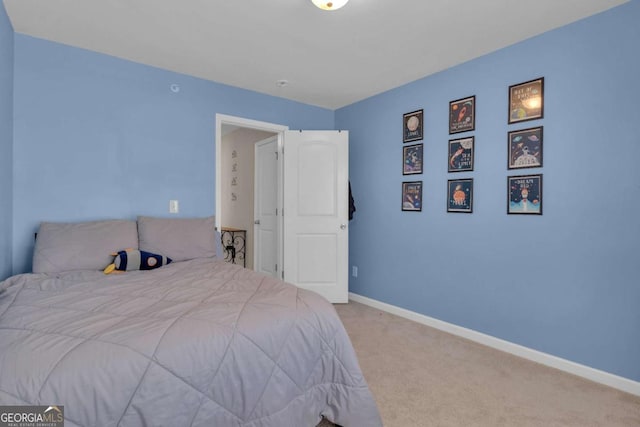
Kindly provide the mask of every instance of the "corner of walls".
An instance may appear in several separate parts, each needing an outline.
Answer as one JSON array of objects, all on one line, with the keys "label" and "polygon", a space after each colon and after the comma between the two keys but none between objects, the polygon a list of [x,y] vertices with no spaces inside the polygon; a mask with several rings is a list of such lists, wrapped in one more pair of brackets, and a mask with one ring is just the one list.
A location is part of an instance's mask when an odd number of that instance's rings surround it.
[{"label": "corner of walls", "polygon": [[12,274],[13,253],[12,249],[13,231],[13,108],[14,98],[13,94],[14,78],[14,31],[5,10],[4,4],[0,2],[0,281]]}]

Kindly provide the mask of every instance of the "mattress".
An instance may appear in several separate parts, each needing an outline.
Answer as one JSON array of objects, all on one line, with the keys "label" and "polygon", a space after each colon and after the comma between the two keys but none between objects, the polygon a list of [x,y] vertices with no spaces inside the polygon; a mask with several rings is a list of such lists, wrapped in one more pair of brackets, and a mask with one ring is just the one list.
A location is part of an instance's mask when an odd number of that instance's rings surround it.
[{"label": "mattress", "polygon": [[109,275],[96,271],[71,271],[59,273],[17,275],[0,284],[0,405],[63,405],[66,426],[174,426],[313,427],[324,417],[342,426],[373,427],[382,425],[375,403],[360,369],[350,340],[332,305],[319,295],[284,282],[213,258],[201,258],[172,264],[155,270]]}]

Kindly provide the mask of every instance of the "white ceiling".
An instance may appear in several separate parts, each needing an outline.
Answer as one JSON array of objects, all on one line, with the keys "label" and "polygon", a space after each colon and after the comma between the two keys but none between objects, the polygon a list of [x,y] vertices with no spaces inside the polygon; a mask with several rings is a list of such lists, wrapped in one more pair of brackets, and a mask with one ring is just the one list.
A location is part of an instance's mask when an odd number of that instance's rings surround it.
[{"label": "white ceiling", "polygon": [[[309,0],[5,0],[6,9],[16,32],[66,44],[238,87],[332,109],[341,107],[445,69],[547,31],[624,3],[629,0],[352,0],[339,11],[324,12],[314,7]],[[287,79],[289,86],[277,87],[276,80]]]}]

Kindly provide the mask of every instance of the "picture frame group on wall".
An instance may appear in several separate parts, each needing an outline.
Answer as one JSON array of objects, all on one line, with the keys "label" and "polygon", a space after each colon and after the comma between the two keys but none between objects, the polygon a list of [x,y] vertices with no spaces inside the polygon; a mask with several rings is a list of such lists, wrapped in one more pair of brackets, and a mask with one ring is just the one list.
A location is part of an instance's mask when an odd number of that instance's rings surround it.
[{"label": "picture frame group on wall", "polygon": [[423,139],[423,133],[424,117],[423,110],[421,109],[403,115],[403,143],[421,140]]},{"label": "picture frame group on wall", "polygon": [[[450,101],[448,113],[449,135],[457,135],[448,140],[447,159],[447,173],[473,172],[475,165],[475,135],[466,133],[476,130],[476,94]],[[539,126],[509,130],[507,137],[507,170],[542,168],[543,162],[544,126]],[[508,125],[544,118],[544,76],[508,86]],[[507,214],[542,215],[543,197],[543,174],[536,174],[507,176]],[[461,178],[447,180],[447,212],[473,213],[474,191],[474,178],[462,175]],[[420,109],[403,114],[403,144],[424,140],[424,110]],[[403,145],[403,176],[421,174],[424,170],[424,143],[418,143]],[[402,211],[422,211],[423,203],[423,181],[404,181],[402,185]]]},{"label": "picture frame group on wall", "polygon": [[475,139],[473,135],[469,137],[449,140],[448,153],[448,172],[454,172],[473,171],[474,167],[474,145]]},{"label": "picture frame group on wall", "polygon": [[473,211],[473,178],[467,178],[463,179],[458,179],[448,180],[447,187],[447,212],[472,213]]},{"label": "picture frame group on wall", "polygon": [[414,181],[410,182],[402,182],[402,203],[401,207],[402,211],[411,211],[418,212],[422,210],[422,181]]},{"label": "picture frame group on wall", "polygon": [[533,175],[507,176],[507,183],[508,192],[507,196],[507,214],[514,214],[542,215],[543,196],[542,189],[542,174],[537,174]]},{"label": "picture frame group on wall", "polygon": [[508,124],[512,124],[532,120],[544,118],[544,76],[536,79],[521,83],[509,86],[509,99]]},{"label": "picture frame group on wall", "polygon": [[472,96],[460,99],[449,102],[449,134],[452,134],[471,131],[475,130],[475,96]]},{"label": "picture frame group on wall", "polygon": [[417,144],[413,145],[403,146],[403,175],[419,174],[423,174],[423,144]]},{"label": "picture frame group on wall", "polygon": [[533,168],[542,167],[543,163],[543,126],[512,131],[508,132],[508,169]]}]

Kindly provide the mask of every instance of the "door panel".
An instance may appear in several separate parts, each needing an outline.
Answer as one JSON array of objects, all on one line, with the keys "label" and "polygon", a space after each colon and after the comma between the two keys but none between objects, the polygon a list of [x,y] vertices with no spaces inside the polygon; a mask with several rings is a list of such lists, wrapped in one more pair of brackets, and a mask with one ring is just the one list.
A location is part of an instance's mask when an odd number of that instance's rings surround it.
[{"label": "door panel", "polygon": [[337,281],[337,271],[336,258],[323,255],[337,252],[337,240],[335,235],[327,234],[300,234],[297,236],[298,242],[298,284],[303,286],[323,283],[331,285]]},{"label": "door panel", "polygon": [[285,280],[307,289],[315,291],[334,303],[348,303],[348,131],[304,131],[300,132],[286,131],[284,141],[284,264]]},{"label": "door panel", "polygon": [[298,177],[297,182],[298,214],[302,216],[332,217],[336,216],[336,186],[337,146],[321,142],[312,142],[302,145],[298,148]]}]

